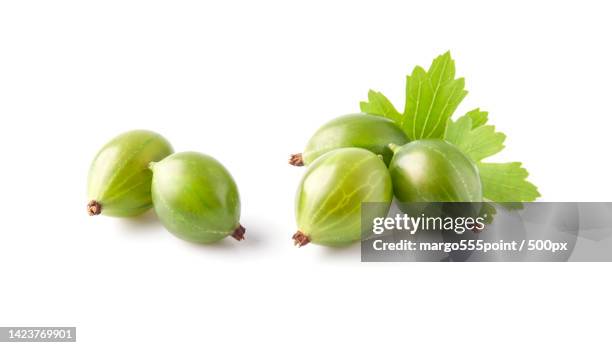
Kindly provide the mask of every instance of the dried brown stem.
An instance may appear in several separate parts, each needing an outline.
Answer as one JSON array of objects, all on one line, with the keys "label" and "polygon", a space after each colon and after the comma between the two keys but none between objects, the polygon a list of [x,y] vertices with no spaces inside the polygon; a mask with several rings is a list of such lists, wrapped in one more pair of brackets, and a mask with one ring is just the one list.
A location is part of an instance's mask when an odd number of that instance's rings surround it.
[{"label": "dried brown stem", "polygon": [[246,229],[241,225],[239,225],[234,231],[231,235],[232,237],[238,241],[244,240],[245,238]]},{"label": "dried brown stem", "polygon": [[310,238],[301,231],[299,231],[295,233],[292,238],[294,241],[294,245],[301,247],[308,244],[310,242]]},{"label": "dried brown stem", "polygon": [[102,205],[98,202],[94,200],[91,200],[87,205],[87,211],[90,216],[93,216],[101,214],[102,210]]},{"label": "dried brown stem", "polygon": [[302,166],[304,165],[303,158],[301,153],[296,153],[298,154],[293,154],[290,156],[289,163],[290,164],[294,166]]}]

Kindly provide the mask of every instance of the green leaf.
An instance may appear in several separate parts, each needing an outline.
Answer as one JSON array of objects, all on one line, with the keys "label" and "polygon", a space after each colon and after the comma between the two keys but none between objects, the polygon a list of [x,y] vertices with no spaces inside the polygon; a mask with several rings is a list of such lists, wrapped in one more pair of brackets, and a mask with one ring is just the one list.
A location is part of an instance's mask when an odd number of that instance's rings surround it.
[{"label": "green leaf", "polygon": [[495,127],[491,125],[486,125],[488,114],[476,108],[455,121],[449,120],[446,132],[445,139],[457,146],[460,150],[477,163],[483,187],[483,198],[496,202],[522,202],[535,200],[539,195],[536,187],[526,180],[528,173],[518,162],[508,163],[484,163],[480,161],[501,151],[504,147],[505,135],[499,132],[495,132]]},{"label": "green leaf", "polygon": [[475,108],[455,121],[449,120],[446,132],[445,139],[457,146],[460,150],[477,163],[483,187],[483,197],[494,202],[523,202],[535,200],[539,195],[536,187],[526,180],[528,173],[518,162],[506,163],[484,163],[480,161],[501,151],[504,147],[505,135],[496,131],[494,126],[485,124],[488,120],[488,113]]},{"label": "green leaf", "polygon": [[360,102],[360,107],[361,111],[366,113],[383,116],[387,117],[398,123],[401,121],[402,116],[395,108],[389,100],[381,93],[376,91],[370,90],[368,93],[368,102]]},{"label": "green leaf", "polygon": [[469,116],[472,120],[472,128],[476,128],[481,126],[487,123],[488,119],[488,112],[484,111],[480,111],[479,107],[476,109],[472,110],[467,113],[466,116]]},{"label": "green leaf", "polygon": [[485,198],[495,202],[526,202],[533,201],[540,196],[536,186],[526,180],[528,173],[526,169],[522,168],[522,164],[518,162],[504,163],[481,163],[477,164],[480,174],[481,180],[483,187],[483,195]]},{"label": "green leaf", "polygon": [[[481,125],[487,120],[481,116],[484,114],[486,118],[487,113],[478,111],[478,109],[469,112],[455,121],[449,120],[446,132],[445,139],[455,145],[460,149],[469,157],[476,162],[500,152],[504,147],[504,142],[506,137],[503,133],[495,131],[495,127],[491,125]],[[474,126],[474,119],[481,126]]]},{"label": "green leaf", "polygon": [[406,103],[400,127],[405,131],[410,139],[443,138],[448,121],[467,93],[464,89],[464,79],[454,79],[455,71],[455,66],[449,51],[435,59],[427,72],[422,68],[417,66],[411,75],[407,77],[406,92]]},{"label": "green leaf", "polygon": [[[455,121],[451,120],[452,115],[467,93],[464,88],[463,78],[455,79],[455,65],[449,51],[434,59],[428,71],[419,66],[415,67],[411,75],[406,77],[406,99],[404,111],[400,113],[382,93],[370,90],[368,94],[368,101],[359,103],[362,112],[383,116],[391,119],[398,124],[411,140],[433,138],[444,139],[454,144],[478,164],[485,198],[495,202],[522,202],[535,200],[539,195],[536,187],[526,180],[528,173],[518,162],[508,163],[484,163],[480,161],[501,151],[504,147],[505,135],[495,131],[495,126],[487,125],[489,113],[475,108]],[[490,210],[494,213],[494,207]]]},{"label": "green leaf", "polygon": [[406,101],[404,111],[401,115],[388,99],[382,93],[370,90],[368,94],[368,101],[359,103],[362,112],[383,116],[392,119],[402,128],[409,138],[413,140],[429,138],[443,139],[447,123],[459,104],[468,93],[464,89],[464,78],[455,79],[455,65],[449,51],[433,60],[428,72],[418,65],[413,71],[411,75],[406,77]]}]

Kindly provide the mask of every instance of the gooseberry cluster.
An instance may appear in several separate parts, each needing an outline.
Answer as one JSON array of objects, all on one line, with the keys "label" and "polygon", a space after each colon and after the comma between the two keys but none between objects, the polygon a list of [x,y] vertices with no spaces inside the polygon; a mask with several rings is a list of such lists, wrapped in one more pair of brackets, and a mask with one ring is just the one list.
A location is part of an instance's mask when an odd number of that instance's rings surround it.
[{"label": "gooseberry cluster", "polygon": [[307,169],[299,185],[295,203],[298,232],[293,235],[294,244],[301,246],[311,243],[328,246],[342,246],[361,240],[361,205],[365,202],[376,202],[377,216],[386,216],[394,196],[401,202],[482,202],[482,188],[478,170],[474,162],[453,145],[442,139],[423,139],[410,142],[404,132],[389,119],[369,114],[352,114],[334,119],[318,129],[308,142],[303,153],[292,155],[289,161],[292,165],[308,165]]}]

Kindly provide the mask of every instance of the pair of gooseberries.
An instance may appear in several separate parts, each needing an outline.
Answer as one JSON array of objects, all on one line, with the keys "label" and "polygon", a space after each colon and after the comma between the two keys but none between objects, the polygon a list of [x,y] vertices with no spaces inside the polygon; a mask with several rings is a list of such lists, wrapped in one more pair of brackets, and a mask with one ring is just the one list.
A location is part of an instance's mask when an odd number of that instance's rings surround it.
[{"label": "pair of gooseberries", "polygon": [[87,207],[89,215],[105,215],[119,217],[129,217],[141,214],[153,207],[162,224],[175,235],[188,241],[202,243],[210,243],[218,241],[230,235],[238,240],[244,239],[245,229],[239,224],[240,212],[240,200],[237,186],[230,174],[224,166],[212,157],[196,152],[173,153],[173,148],[165,138],[154,132],[142,130],[136,130],[119,135],[103,146],[96,156],[90,168],[88,183],[88,195],[90,200]]},{"label": "pair of gooseberries", "polygon": [[400,202],[479,202],[483,199],[480,177],[476,165],[455,146],[443,140],[429,139],[409,142],[403,131],[390,120],[382,117],[364,114],[353,114],[334,119],[317,130],[308,143],[303,153],[291,156],[290,163],[294,165],[308,165],[297,192],[295,207],[298,232],[293,235],[294,243],[299,246],[311,243],[329,246],[343,246],[361,239],[361,203],[372,202],[380,203],[374,206],[381,211],[368,213],[383,216],[387,215],[394,195]]}]

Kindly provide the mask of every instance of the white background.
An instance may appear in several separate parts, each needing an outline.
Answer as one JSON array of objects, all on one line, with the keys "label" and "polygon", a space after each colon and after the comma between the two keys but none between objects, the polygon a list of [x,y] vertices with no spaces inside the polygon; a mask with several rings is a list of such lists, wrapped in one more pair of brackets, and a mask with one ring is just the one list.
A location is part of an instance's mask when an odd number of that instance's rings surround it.
[{"label": "white background", "polygon": [[[357,247],[336,251],[311,245],[296,250],[289,239],[295,229],[292,200],[303,169],[286,165],[288,153],[300,151],[315,129],[330,118],[355,111],[370,87],[382,91],[403,109],[404,76],[417,64],[428,66],[434,56],[450,49],[470,92],[457,113],[479,106],[490,112],[490,120],[509,136],[501,160],[521,160],[542,192],[542,201],[611,200],[609,139],[612,50],[608,40],[612,27],[606,2],[458,1],[383,2],[195,1],[20,1],[0,2],[0,326],[78,326],[78,345],[90,347],[127,346],[355,346],[386,347],[411,346],[609,346],[610,270],[609,264],[361,264]],[[160,227],[153,214],[132,220],[87,216],[85,211],[87,170],[96,150],[117,133],[136,128],[156,130],[168,138],[177,151],[196,150],[215,156],[232,172],[241,190],[246,242],[227,240],[215,246],[195,246],[177,239]]]}]

